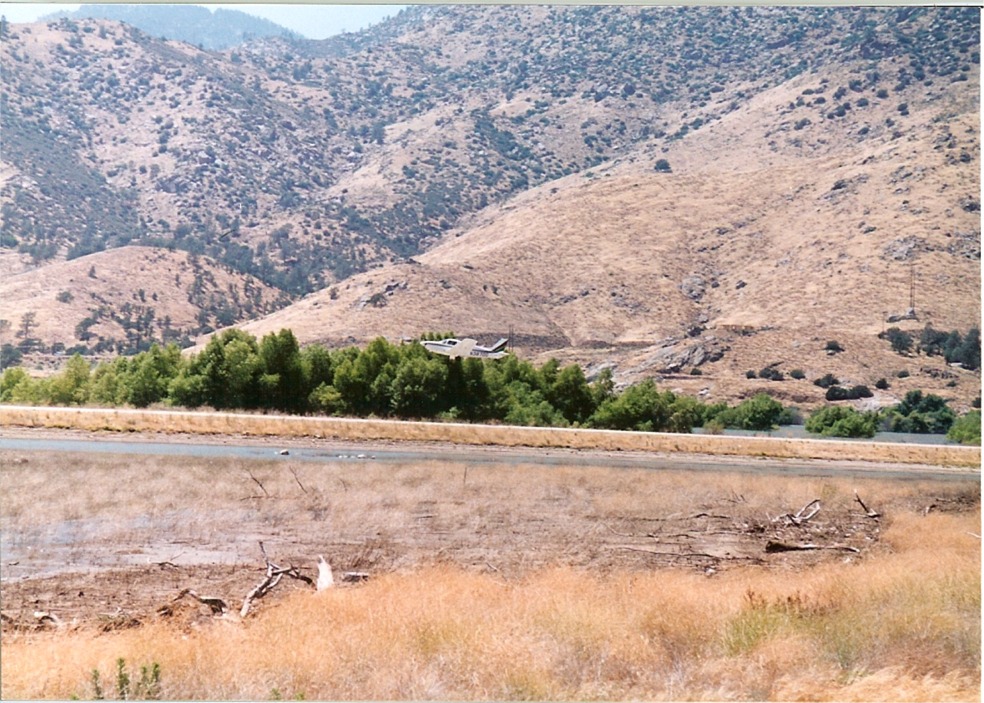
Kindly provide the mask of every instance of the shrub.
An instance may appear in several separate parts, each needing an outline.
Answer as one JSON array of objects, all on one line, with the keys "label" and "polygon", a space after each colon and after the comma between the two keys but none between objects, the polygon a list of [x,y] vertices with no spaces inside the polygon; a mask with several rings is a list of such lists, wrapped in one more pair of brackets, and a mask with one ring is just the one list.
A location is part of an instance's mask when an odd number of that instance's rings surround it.
[{"label": "shrub", "polygon": [[858,385],[850,388],[844,388],[837,386],[832,386],[828,388],[825,396],[828,401],[853,400],[872,397],[874,395],[866,385]]},{"label": "shrub", "polygon": [[764,368],[758,372],[758,377],[764,379],[779,381],[784,380],[784,375],[777,369],[771,366]]},{"label": "shrub", "polygon": [[981,414],[980,410],[972,410],[955,421],[946,435],[949,440],[958,442],[962,444],[981,445]]},{"label": "shrub", "polygon": [[801,380],[805,378],[805,373],[800,369],[794,369],[789,372],[790,377],[797,380]]},{"label": "shrub", "polygon": [[825,399],[828,401],[840,401],[849,399],[849,395],[848,390],[839,386],[830,386],[825,393]]},{"label": "shrub", "polygon": [[814,384],[822,388],[829,388],[840,384],[840,382],[832,373],[827,373],[822,377],[814,380]]},{"label": "shrub", "polygon": [[747,379],[755,379],[757,376],[756,372],[753,370],[748,370],[745,375]]},{"label": "shrub", "polygon": [[885,378],[881,378],[875,383],[875,387],[880,390],[887,390],[891,386]]},{"label": "shrub", "polygon": [[933,394],[925,394],[920,390],[914,390],[907,393],[902,402],[887,411],[891,430],[897,432],[937,434],[944,434],[949,430],[955,419],[955,414],[946,404],[945,400],[941,397]]},{"label": "shrub", "polygon": [[906,354],[912,349],[913,343],[913,339],[911,335],[897,327],[893,327],[878,335],[880,338],[887,339],[890,343],[894,352],[901,354]]},{"label": "shrub", "polygon": [[825,346],[825,350],[829,353],[833,354],[843,352],[844,348],[835,340],[829,340]]},{"label": "shrub", "polygon": [[660,158],[662,159],[657,160],[654,167],[655,171],[662,173],[667,173],[671,172],[671,167],[669,163],[665,158]]},{"label": "shrub", "polygon": [[910,376],[910,374],[908,370],[903,369],[895,373],[896,377],[902,379],[902,378],[906,378]]},{"label": "shrub", "polygon": [[744,401],[734,408],[730,408],[718,414],[716,418],[726,426],[748,430],[768,430],[778,425],[783,412],[783,405],[763,392],[750,399]]},{"label": "shrub", "polygon": [[812,414],[806,423],[805,429],[809,432],[826,436],[851,437],[873,437],[877,430],[878,418],[877,414],[872,412],[860,413],[852,408],[840,406],[829,406],[820,409]]}]

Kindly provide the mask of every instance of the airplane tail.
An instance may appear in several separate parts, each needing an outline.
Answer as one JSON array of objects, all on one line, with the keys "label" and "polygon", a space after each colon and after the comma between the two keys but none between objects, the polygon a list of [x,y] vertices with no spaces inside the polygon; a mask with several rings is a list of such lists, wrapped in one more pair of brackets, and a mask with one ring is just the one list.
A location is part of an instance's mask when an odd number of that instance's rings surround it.
[{"label": "airplane tail", "polygon": [[492,353],[505,351],[509,340],[508,338],[502,338],[494,344],[490,349]]}]

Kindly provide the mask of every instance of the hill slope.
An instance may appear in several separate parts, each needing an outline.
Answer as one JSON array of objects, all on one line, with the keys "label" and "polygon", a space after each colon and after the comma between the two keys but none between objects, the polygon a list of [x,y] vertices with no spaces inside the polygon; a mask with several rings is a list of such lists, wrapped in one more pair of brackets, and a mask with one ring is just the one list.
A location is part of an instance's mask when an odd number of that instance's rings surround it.
[{"label": "hill slope", "polygon": [[[915,274],[917,319],[904,324],[965,330],[980,317],[979,11],[971,8],[706,8],[433,6],[413,8],[371,30],[322,42],[263,40],[221,54],[154,39],[122,25],[93,20],[10,27],[0,50],[8,70],[3,88],[2,261],[16,262],[15,250],[39,270],[106,249],[142,243],[201,254],[294,296],[319,291],[253,329],[293,326],[303,340],[361,341],[379,334],[396,337],[452,328],[463,334],[492,337],[511,332],[523,348],[597,364],[616,363],[624,380],[648,373],[729,367],[733,375],[777,360],[806,367],[828,337],[850,338],[849,352],[816,363],[839,364],[858,353],[843,374],[870,383],[864,355],[881,353],[885,317],[908,308],[910,277]],[[25,310],[0,309],[15,327]]]},{"label": "hill slope", "polygon": [[[906,313],[914,273],[916,319],[896,323],[916,334],[924,325],[965,331],[980,321],[979,121],[975,102],[960,85],[909,105],[905,120],[889,106],[872,106],[865,118],[876,126],[863,141],[855,138],[857,124],[782,130],[770,141],[776,123],[765,118],[824,80],[823,76],[800,77],[667,149],[642,149],[612,164],[538,188],[488,210],[412,263],[387,266],[358,276],[247,326],[258,335],[290,326],[303,341],[362,342],[378,334],[396,338],[449,329],[490,340],[509,333],[522,349],[597,366],[614,364],[623,382],[658,372],[668,374],[700,368],[702,376],[674,379],[679,387],[734,399],[763,387],[762,381],[744,379],[744,372],[775,364],[786,372],[799,367],[812,379],[833,371],[846,382],[870,384],[905,367],[914,375],[886,403],[909,387],[933,387],[968,404],[980,391],[976,375],[947,369],[940,359],[901,358],[876,336],[886,328],[888,316]],[[816,386],[763,383],[773,392],[795,402],[819,402],[823,392]],[[850,351],[832,358],[823,349],[828,340],[837,339]],[[651,167],[656,154],[672,163],[672,173],[658,173]],[[962,375],[968,376],[956,390],[946,384]],[[894,113],[893,130],[883,127]],[[743,154],[740,164],[728,155]]]}]

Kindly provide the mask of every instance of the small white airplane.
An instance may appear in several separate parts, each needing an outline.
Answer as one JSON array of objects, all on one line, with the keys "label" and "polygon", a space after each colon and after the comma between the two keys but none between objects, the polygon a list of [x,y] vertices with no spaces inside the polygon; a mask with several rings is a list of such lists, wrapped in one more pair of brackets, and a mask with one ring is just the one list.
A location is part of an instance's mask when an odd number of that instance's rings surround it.
[{"label": "small white airplane", "polygon": [[509,338],[502,338],[490,347],[479,346],[475,339],[467,338],[461,339],[450,338],[438,341],[421,341],[422,345],[431,352],[447,356],[451,358],[475,357],[493,359],[499,359],[506,355],[506,348]]}]

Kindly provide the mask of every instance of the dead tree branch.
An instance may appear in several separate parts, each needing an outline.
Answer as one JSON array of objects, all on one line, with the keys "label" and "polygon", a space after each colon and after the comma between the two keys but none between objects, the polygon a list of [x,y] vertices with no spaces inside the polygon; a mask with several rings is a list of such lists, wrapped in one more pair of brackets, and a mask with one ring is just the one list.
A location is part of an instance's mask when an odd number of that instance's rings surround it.
[{"label": "dead tree branch", "polygon": [[307,489],[303,485],[299,479],[295,470],[293,467],[288,466],[288,469],[291,473],[295,480],[295,481],[302,491],[303,493],[307,494]]},{"label": "dead tree branch", "polygon": [[[773,524],[781,520],[786,520],[794,525],[799,526],[816,516],[819,512],[821,508],[820,499],[814,499],[808,503],[794,515],[789,513],[784,514],[772,519]],[[812,508],[811,512],[806,512]]]},{"label": "dead tree branch", "polygon": [[315,585],[311,578],[304,575],[293,565],[285,568],[277,565],[269,560],[262,541],[258,543],[266,564],[266,575],[263,581],[259,584],[246,595],[240,613],[240,617],[245,617],[251,608],[253,601],[264,596],[279,584],[284,575],[303,581],[311,586]]},{"label": "dead tree branch", "polygon": [[263,492],[266,497],[269,497],[269,494],[262,483],[257,479],[249,469],[243,469],[248,475],[260,488]]},{"label": "dead tree branch", "polygon": [[185,588],[173,601],[179,600],[185,596],[189,596],[208,606],[214,615],[219,615],[224,614],[229,608],[225,601],[220,598],[212,596],[201,596],[191,589]]},{"label": "dead tree branch", "polygon": [[880,517],[880,513],[877,512],[869,508],[863,501],[860,497],[857,491],[855,489],[854,493],[855,499],[859,504],[864,511],[865,511],[866,517],[876,519]]},{"label": "dead tree branch", "polygon": [[789,544],[773,541],[768,541],[765,547],[766,553],[774,553],[794,551],[833,550],[848,551],[854,553],[861,553],[858,548],[845,545],[829,545],[829,546],[810,544]]}]

